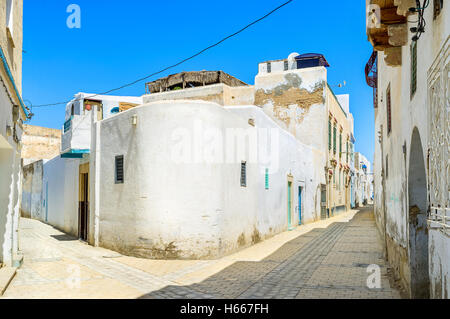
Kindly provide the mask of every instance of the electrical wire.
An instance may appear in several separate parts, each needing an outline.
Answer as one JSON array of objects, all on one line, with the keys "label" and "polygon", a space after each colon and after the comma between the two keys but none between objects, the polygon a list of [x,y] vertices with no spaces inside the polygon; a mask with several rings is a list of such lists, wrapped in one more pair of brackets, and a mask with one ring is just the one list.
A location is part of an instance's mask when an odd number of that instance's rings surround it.
[{"label": "electrical wire", "polygon": [[[211,49],[217,46],[223,42],[241,33],[245,30],[268,17],[283,7],[295,0],[289,0],[280,5],[263,16],[247,25],[239,30],[229,35],[217,42],[199,51],[193,55],[180,61],[176,63],[151,74],[128,83],[116,88],[111,89],[104,92],[85,97],[87,99],[100,95],[105,95],[122,89],[133,85],[142,81],[171,69],[180,65],[200,55],[206,51]],[[41,107],[54,106],[68,103],[73,101],[77,101],[82,100],[81,99],[62,101],[64,102],[59,102],[37,105],[32,107]]]}]

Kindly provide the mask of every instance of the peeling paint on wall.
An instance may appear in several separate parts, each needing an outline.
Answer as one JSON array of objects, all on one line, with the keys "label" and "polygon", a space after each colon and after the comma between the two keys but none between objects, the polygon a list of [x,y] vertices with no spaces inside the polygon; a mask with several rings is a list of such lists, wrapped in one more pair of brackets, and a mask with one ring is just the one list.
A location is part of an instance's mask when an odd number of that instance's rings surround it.
[{"label": "peeling paint on wall", "polygon": [[[311,91],[300,87],[302,83],[302,79],[296,74],[286,74],[284,78],[286,82],[279,85],[272,89],[258,89],[255,93],[255,105],[262,106],[269,104],[273,105],[273,111],[275,116],[289,126],[293,117],[297,124],[301,123],[308,112],[310,107],[315,104],[321,104],[325,103],[324,92],[324,85],[323,81],[316,83],[316,84]],[[294,116],[292,116],[291,106],[302,109],[303,111],[294,110]]]}]

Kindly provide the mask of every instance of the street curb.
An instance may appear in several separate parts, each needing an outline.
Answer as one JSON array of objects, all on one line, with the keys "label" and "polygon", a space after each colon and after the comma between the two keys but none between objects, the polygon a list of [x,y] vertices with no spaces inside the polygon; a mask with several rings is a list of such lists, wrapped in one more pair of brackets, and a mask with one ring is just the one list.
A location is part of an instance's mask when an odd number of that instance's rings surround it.
[{"label": "street curb", "polygon": [[10,283],[14,277],[16,273],[17,269],[17,267],[2,267],[4,268],[0,268],[0,296],[2,296],[6,290]]}]

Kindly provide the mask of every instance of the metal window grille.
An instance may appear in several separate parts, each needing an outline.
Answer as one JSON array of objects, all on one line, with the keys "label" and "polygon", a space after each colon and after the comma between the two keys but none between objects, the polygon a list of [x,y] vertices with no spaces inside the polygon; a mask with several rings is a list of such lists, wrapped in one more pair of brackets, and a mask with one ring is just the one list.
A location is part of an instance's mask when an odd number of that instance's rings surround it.
[{"label": "metal window grille", "polygon": [[389,84],[387,89],[386,96],[387,115],[387,124],[388,134],[391,132],[392,128],[391,109],[391,91],[390,84]]},{"label": "metal window grille", "polygon": [[247,186],[246,181],[246,162],[241,162],[241,170],[240,181],[241,187],[245,187]]},{"label": "metal window grille", "polygon": [[417,41],[412,41],[411,46],[411,98],[413,97],[416,91],[417,87]]},{"label": "metal window grille", "polygon": [[120,184],[124,183],[124,156],[122,155],[115,157],[115,182],[116,184]]},{"label": "metal window grille", "polygon": [[287,71],[288,69],[288,61],[284,61],[284,71]]}]

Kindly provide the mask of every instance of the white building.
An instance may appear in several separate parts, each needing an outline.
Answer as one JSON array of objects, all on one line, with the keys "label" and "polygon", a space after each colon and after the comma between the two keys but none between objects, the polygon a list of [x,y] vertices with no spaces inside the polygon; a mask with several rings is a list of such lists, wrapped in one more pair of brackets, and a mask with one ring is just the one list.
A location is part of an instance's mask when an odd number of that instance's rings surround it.
[{"label": "white building", "polygon": [[21,193],[21,140],[24,122],[30,117],[30,113],[24,104],[21,97],[22,65],[22,15],[23,1],[1,1],[0,8],[0,23],[3,27],[0,31],[0,266],[17,266],[21,259],[17,254],[18,248],[18,239],[17,235]]},{"label": "white building", "polygon": [[[30,205],[26,207],[32,217],[48,223],[68,233],[86,240],[87,215],[89,214],[89,197],[84,197],[85,191],[82,187],[87,187],[88,176],[84,175],[88,166],[91,155],[91,125],[96,121],[108,118],[119,112],[142,104],[142,98],[138,97],[106,96],[83,93],[77,93],[71,102],[66,105],[65,123],[62,129],[61,154],[49,160],[43,160],[35,162],[29,165],[34,173],[32,177],[27,178],[32,180],[32,186],[26,197],[30,199]],[[42,175],[41,179],[35,177]]]},{"label": "white building", "polygon": [[[449,186],[450,102],[448,97],[450,61],[450,2],[441,0],[433,0],[424,6],[422,1],[404,0],[381,1],[369,0],[367,10],[368,20],[367,29],[368,37],[375,50],[366,67],[367,81],[374,89],[375,125],[375,153],[374,164],[375,210],[378,227],[385,240],[387,249],[386,254],[397,278],[413,298],[448,298],[450,287],[450,210]],[[423,34],[412,28],[422,28],[418,21],[426,21]],[[415,8],[413,14],[409,8]]]},{"label": "white building", "polygon": [[[289,70],[264,74],[262,66],[253,87],[221,71],[182,72],[146,84],[148,94],[142,97],[143,105],[126,110],[119,105],[120,113],[112,112],[122,98],[114,97],[115,102],[106,109],[103,96],[100,104],[85,95],[77,95],[76,99],[83,99],[82,103],[72,102],[67,105],[61,156],[44,164],[45,221],[92,244],[112,249],[128,255],[153,258],[213,258],[227,254],[294,227],[336,214],[350,208],[349,176],[350,146],[353,130],[348,96],[341,96],[343,107],[327,84],[325,65],[303,66],[299,58]],[[270,87],[282,86],[286,86],[279,99],[270,93]],[[285,117],[280,116],[279,108],[288,110]],[[128,103],[139,103],[130,99]]]},{"label": "white building", "polygon": [[371,203],[372,199],[373,188],[372,184],[373,178],[373,174],[371,170],[371,165],[369,161],[362,153],[356,152],[354,156],[355,160],[355,202],[356,206],[363,206]]}]

